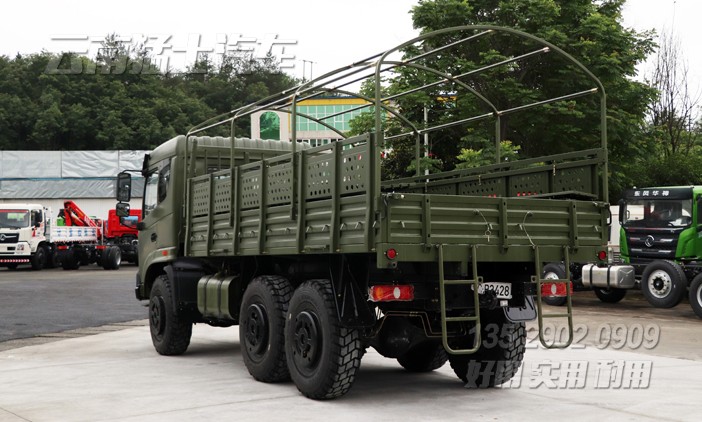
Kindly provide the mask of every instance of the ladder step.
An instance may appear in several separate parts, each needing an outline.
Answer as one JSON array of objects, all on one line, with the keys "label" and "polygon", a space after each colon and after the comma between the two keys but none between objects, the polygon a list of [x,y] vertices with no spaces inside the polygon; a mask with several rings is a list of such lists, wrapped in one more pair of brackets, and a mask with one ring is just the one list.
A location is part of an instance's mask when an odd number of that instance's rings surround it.
[{"label": "ladder step", "polygon": [[542,315],[542,318],[567,318],[571,316],[570,314],[566,313],[562,314],[548,314]]},{"label": "ladder step", "polygon": [[477,321],[479,317],[474,316],[470,317],[447,317],[445,318],[446,322],[458,322]]},{"label": "ladder step", "polygon": [[548,283],[566,283],[570,282],[570,280],[562,279],[540,279],[538,280],[539,284]]},{"label": "ladder step", "polygon": [[443,283],[445,285],[473,285],[478,284],[478,280],[444,280]]}]

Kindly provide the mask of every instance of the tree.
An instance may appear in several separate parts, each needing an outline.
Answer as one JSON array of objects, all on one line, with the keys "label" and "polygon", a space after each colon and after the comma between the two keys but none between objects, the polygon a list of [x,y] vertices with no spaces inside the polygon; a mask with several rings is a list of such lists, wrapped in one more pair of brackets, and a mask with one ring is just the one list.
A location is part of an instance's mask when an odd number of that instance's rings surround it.
[{"label": "tree", "polygon": [[699,93],[691,93],[688,81],[688,68],[680,50],[680,43],[671,31],[660,35],[659,47],[653,71],[649,84],[659,92],[655,100],[651,103],[649,113],[649,124],[651,135],[666,157],[678,154],[688,155],[695,144],[697,136],[696,126],[699,120]]},{"label": "tree", "polygon": [[[630,79],[636,72],[636,67],[652,50],[654,43],[649,32],[638,33],[621,25],[621,12],[624,0],[421,0],[412,10],[413,23],[422,33],[454,26],[488,24],[515,28],[548,40],[571,54],[593,72],[604,84],[608,97],[608,127],[611,177],[610,188],[614,195],[630,184],[627,163],[648,151],[640,143],[647,106],[655,91],[644,84]],[[528,118],[516,114],[501,120],[501,141],[509,140],[522,149],[519,156],[534,157],[597,145],[599,141],[599,112],[595,96],[545,106],[540,114],[529,113]],[[560,91],[575,92],[584,84],[584,78],[574,78],[572,70],[563,68],[562,62],[555,66],[547,66],[545,60],[539,56],[515,64],[509,68],[486,72],[467,81],[473,88],[490,98],[501,109],[558,96]],[[456,167],[461,149],[494,150],[494,124],[478,124],[469,128],[459,127],[432,133],[432,151],[444,164],[444,171]],[[468,67],[493,63],[524,52],[510,40],[499,37],[485,37],[474,50],[455,48],[451,53],[430,59],[443,62],[441,68]],[[410,96],[399,101],[403,111],[408,111],[413,121],[421,122],[422,107],[429,107],[431,111],[450,111],[453,117],[475,115],[480,106],[465,100],[466,95],[456,95],[456,102],[442,100],[447,91],[437,90]],[[393,92],[433,81],[431,77],[409,68],[390,86]],[[398,151],[404,146],[397,142],[393,147],[400,157],[413,157]],[[405,50],[409,54],[420,52],[416,46]]]}]

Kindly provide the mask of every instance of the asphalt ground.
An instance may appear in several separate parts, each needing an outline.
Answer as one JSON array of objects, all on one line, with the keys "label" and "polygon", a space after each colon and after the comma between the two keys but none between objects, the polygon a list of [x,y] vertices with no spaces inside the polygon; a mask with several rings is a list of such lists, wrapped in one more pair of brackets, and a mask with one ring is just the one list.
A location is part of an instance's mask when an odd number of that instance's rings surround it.
[{"label": "asphalt ground", "polygon": [[[575,294],[574,344],[564,350],[547,350],[538,343],[536,324],[529,323],[527,350],[521,372],[504,387],[482,390],[466,389],[447,365],[429,374],[414,374],[404,371],[395,360],[385,359],[372,350],[365,355],[354,386],[344,398],[323,402],[305,399],[292,383],[266,384],[252,380],[241,359],[237,327],[217,328],[196,324],[188,353],[177,357],[162,357],[154,351],[145,319],[70,330],[42,338],[41,344],[17,345],[0,350],[0,421],[83,421],[302,420],[309,421],[406,420],[575,421],[698,421],[701,417],[698,404],[702,383],[702,321],[696,318],[686,302],[672,309],[652,309],[636,291],[618,304],[602,304],[589,291]],[[547,329],[550,341],[565,334],[555,320]]]}]

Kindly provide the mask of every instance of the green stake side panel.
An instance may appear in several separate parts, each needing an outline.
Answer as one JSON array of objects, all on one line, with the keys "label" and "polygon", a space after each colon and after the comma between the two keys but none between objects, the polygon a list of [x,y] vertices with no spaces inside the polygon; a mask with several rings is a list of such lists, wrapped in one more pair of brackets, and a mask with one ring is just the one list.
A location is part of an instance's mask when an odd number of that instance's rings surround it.
[{"label": "green stake side panel", "polygon": [[[552,249],[554,260],[560,260],[564,245],[574,251],[574,257],[591,262],[606,243],[606,204],[594,201],[516,198],[495,198],[432,194],[386,193],[381,195],[379,212],[371,229],[376,242],[372,244],[367,243],[369,229],[365,223],[368,207],[367,195],[361,185],[350,187],[352,194],[322,198],[338,187],[329,187],[322,175],[333,170],[318,170],[317,164],[327,162],[325,158],[309,165],[317,174],[307,179],[306,199],[296,219],[291,219],[286,180],[285,164],[276,177],[272,166],[266,167],[259,165],[254,174],[239,177],[235,191],[241,192],[234,202],[238,210],[231,216],[231,171],[227,170],[190,179],[190,215],[188,229],[188,255],[197,257],[272,254],[323,253],[374,253],[378,249],[379,254],[391,246],[401,252],[396,261],[434,261],[438,258],[433,247],[438,244],[461,248],[467,245],[481,245],[480,260],[532,262],[534,245],[545,251]],[[455,252],[447,248],[447,260]],[[543,252],[544,259],[551,259],[549,252]],[[461,260],[469,259],[464,253]],[[254,168],[248,165],[241,168]]]}]

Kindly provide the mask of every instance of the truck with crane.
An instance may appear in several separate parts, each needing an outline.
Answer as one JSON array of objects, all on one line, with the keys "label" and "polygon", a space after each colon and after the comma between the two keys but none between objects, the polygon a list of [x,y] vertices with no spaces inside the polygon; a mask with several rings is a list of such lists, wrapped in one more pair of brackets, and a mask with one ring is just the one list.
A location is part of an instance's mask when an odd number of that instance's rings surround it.
[{"label": "truck with crane", "polygon": [[[66,270],[78,269],[83,264],[98,263],[106,269],[118,269],[121,261],[121,250],[119,246],[105,241],[102,226],[86,215],[74,201],[67,200],[56,219],[52,218],[52,209],[39,204],[31,203],[0,203],[0,265],[13,269],[20,265],[29,264],[34,271],[59,264]],[[61,225],[57,224],[59,217],[64,221]],[[139,210],[133,210],[132,214],[137,214]]]},{"label": "truck with crane", "polygon": [[[433,371],[448,361],[457,376],[470,387],[485,388],[503,384],[516,374],[525,353],[526,336],[525,321],[538,319],[539,339],[546,348],[566,348],[573,339],[570,275],[546,280],[541,275],[545,262],[606,261],[607,228],[610,220],[607,186],[606,96],[601,82],[577,60],[547,41],[516,30],[491,26],[466,26],[427,33],[384,52],[207,121],[155,148],[144,160],[143,220],[139,224],[139,265],[135,289],[136,299],[147,301],[151,339],[158,354],[183,355],[190,345],[193,323],[224,327],[238,325],[243,360],[251,376],[262,383],[292,380],[302,394],[313,399],[332,399],[348,393],[367,347],[415,372]],[[390,140],[413,142],[418,163],[425,132],[441,137],[443,130],[492,120],[497,152],[507,118],[566,101],[572,106],[592,106],[600,119],[591,123],[597,128],[590,149],[510,162],[499,161],[484,167],[423,175],[417,164],[415,176],[397,179],[383,177],[382,153]],[[500,67],[510,70],[548,60],[551,54],[562,71],[581,79],[583,89],[550,97],[526,96],[523,104],[504,107],[470,81]],[[334,118],[350,110],[312,115],[299,108],[298,101],[334,94],[358,96],[372,118],[373,127],[365,134],[350,137],[334,126]],[[257,112],[290,114],[290,141],[237,138],[237,125]],[[481,64],[464,60],[440,60],[500,38],[534,49],[518,56],[505,52],[502,61]],[[437,121],[421,121],[423,102],[399,100],[428,98],[446,93],[463,101],[477,100],[476,115],[466,117],[447,104]],[[311,122],[336,133],[340,139],[314,148],[302,141],[300,122]],[[408,73],[419,73],[426,85],[386,94],[382,81]],[[125,171],[117,177],[117,215],[128,216],[133,178]],[[561,321],[569,335],[563,342],[546,337],[544,321]],[[542,305],[544,296],[566,296],[567,308],[551,314]],[[354,94],[349,89],[365,79],[375,86],[373,94]],[[480,81],[496,83],[500,78],[491,77]],[[578,102],[581,97],[600,100]]]}]

